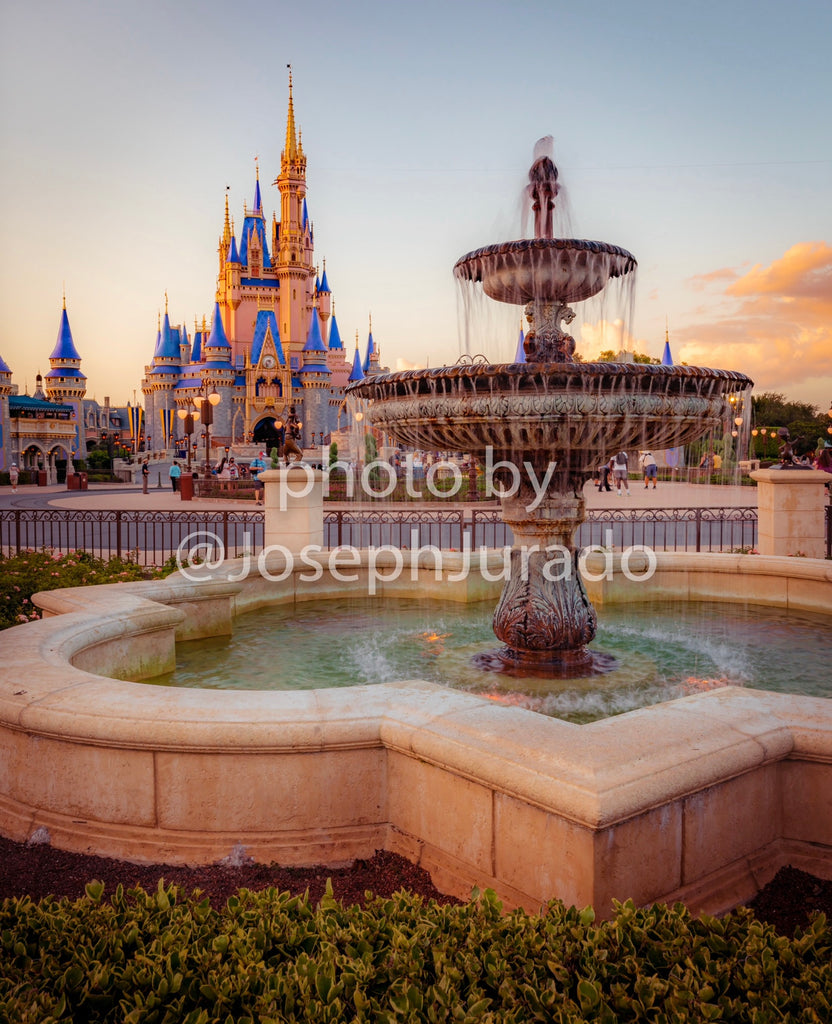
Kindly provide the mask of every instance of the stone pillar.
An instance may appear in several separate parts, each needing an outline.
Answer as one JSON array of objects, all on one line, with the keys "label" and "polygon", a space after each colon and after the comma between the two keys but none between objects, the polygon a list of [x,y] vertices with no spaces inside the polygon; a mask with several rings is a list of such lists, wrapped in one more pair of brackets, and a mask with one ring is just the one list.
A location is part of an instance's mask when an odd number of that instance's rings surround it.
[{"label": "stone pillar", "polygon": [[749,475],[758,483],[758,549],[761,555],[792,555],[801,554],[814,558],[823,558],[825,554],[825,517],[824,508],[827,502],[826,484],[830,483],[830,474],[818,470],[770,468],[754,471]]},{"label": "stone pillar", "polygon": [[326,474],[305,465],[295,465],[262,471],[258,478],[264,482],[264,510],[265,514],[264,537],[264,546],[281,545],[293,553],[298,553],[309,544],[323,547],[324,540],[323,519],[323,487]]}]

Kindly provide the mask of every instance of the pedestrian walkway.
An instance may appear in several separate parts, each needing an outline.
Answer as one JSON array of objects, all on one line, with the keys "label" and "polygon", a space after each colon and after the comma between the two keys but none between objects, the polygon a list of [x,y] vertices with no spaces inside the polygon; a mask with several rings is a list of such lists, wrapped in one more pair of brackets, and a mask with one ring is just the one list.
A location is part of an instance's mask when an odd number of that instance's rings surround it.
[{"label": "pedestrian walkway", "polygon": [[[18,507],[25,508],[49,507],[85,510],[127,510],[134,509],[176,511],[216,510],[218,506],[230,510],[255,510],[254,501],[222,498],[197,498],[184,502],[178,493],[173,493],[167,481],[162,489],[152,485],[145,495],[138,486],[127,484],[91,484],[87,491],[68,491],[64,486],[38,487],[34,485],[21,486],[14,495],[9,487],[0,488],[0,508]],[[628,509],[709,507],[757,507],[757,488],[750,486],[703,484],[680,482],[659,482],[657,489],[645,489],[641,480],[630,480],[630,496],[599,490],[589,481],[583,491],[588,509],[619,508]],[[422,507],[455,509],[461,506],[453,502],[409,503],[372,502],[365,505],[376,511],[392,508],[413,510]],[[355,507],[357,503],[332,502],[331,508]]]}]

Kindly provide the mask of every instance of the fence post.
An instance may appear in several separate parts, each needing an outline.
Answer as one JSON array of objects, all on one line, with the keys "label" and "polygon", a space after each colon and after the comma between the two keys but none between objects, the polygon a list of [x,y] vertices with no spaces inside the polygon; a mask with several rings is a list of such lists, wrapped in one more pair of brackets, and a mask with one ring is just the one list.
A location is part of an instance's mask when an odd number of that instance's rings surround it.
[{"label": "fence post", "polygon": [[122,556],[122,544],[121,525],[122,521],[121,516],[121,511],[117,510],[116,513],[116,532],[117,552],[117,556],[120,560]]},{"label": "fence post", "polygon": [[697,508],[695,511],[695,550],[698,554],[701,550],[701,526],[702,520],[701,513],[701,509]]},{"label": "fence post", "polygon": [[229,553],[228,534],[228,510],[223,510],[223,543],[225,555],[226,558],[230,557]]},{"label": "fence post", "polygon": [[16,553],[20,555],[21,547],[21,509],[15,509],[16,539]]}]

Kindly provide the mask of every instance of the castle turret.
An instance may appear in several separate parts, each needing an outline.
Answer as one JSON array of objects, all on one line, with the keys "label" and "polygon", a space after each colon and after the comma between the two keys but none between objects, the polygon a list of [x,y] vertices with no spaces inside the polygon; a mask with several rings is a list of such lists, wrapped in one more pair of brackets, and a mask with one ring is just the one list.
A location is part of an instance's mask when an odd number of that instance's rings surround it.
[{"label": "castle turret", "polygon": [[0,355],[0,469],[7,470],[14,459],[14,454],[11,449],[10,441],[11,437],[9,403],[9,397],[14,391],[11,379],[13,373]]},{"label": "castle turret", "polygon": [[369,323],[369,330],[367,348],[363,368],[365,375],[375,374],[380,372],[380,353],[375,344],[372,331],[372,318],[370,314]]},{"label": "castle turret", "polygon": [[363,368],[359,349],[358,334],[356,330],[356,341],[354,358],[351,371],[348,378],[350,383],[364,379],[365,375]]},{"label": "castle turret", "polygon": [[310,308],[313,300],[314,270],[309,255],[311,248],[311,230],[305,205],[306,189],[306,159],[296,131],[292,89],[291,69],[289,79],[289,97],[285,143],[281,158],[281,171],[275,182],[280,192],[281,208],[279,243],[274,259],[280,291],[280,329],[283,343],[291,358],[296,357],[297,364],[307,336]]},{"label": "castle turret", "polygon": [[83,399],[86,392],[87,377],[80,371],[81,360],[73,339],[66,308],[66,297],[64,296],[60,325],[55,346],[49,358],[51,368],[44,379],[45,394],[49,401],[68,405],[73,409],[76,431],[72,453],[82,458],[86,455],[86,439],[83,432]]},{"label": "castle turret", "polygon": [[60,325],[56,344],[49,358],[51,368],[45,379],[45,389],[48,400],[63,403],[73,400],[79,401],[85,396],[87,379],[80,369],[81,359],[74,343],[66,309],[66,300],[64,296]]}]

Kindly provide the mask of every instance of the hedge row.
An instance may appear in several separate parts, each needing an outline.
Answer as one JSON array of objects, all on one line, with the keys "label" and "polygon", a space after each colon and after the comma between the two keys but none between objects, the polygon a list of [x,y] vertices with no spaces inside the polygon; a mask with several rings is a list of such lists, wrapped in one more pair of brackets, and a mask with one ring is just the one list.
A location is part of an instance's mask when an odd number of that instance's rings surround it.
[{"label": "hedge row", "polygon": [[257,893],[242,889],[218,912],[196,892],[188,896],[160,882],[157,892],[119,889],[106,901],[101,883],[93,882],[82,900],[5,900],[0,909],[0,1019],[28,1024],[72,1021],[177,1024],[304,1022],[392,1022],[669,1021],[829,1021],[832,1017],[832,935],[823,915],[790,940],[742,910],[721,919],[692,917],[682,904],[638,909],[630,902],[616,905],[614,919],[596,924],[592,909],[580,911],[552,901],[541,915],[506,913],[490,890],[461,906],[443,906],[403,892],[348,908],[332,897],[331,885],[319,905],[272,889]]}]

